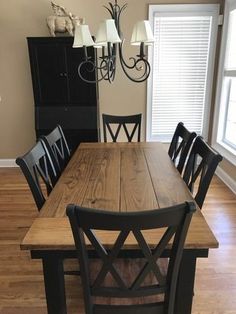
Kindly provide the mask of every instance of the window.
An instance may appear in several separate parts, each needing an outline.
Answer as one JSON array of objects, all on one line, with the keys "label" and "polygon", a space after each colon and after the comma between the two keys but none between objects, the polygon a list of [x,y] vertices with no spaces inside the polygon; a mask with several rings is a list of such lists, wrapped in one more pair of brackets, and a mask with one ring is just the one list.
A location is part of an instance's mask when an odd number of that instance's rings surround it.
[{"label": "window", "polygon": [[236,165],[236,39],[236,1],[226,1],[221,49],[220,64],[219,68],[217,90],[213,137],[214,147],[218,150],[227,158]]},{"label": "window", "polygon": [[227,84],[228,86],[228,99],[226,115],[224,132],[222,140],[228,145],[235,149],[236,149],[236,78],[232,77],[230,77]]},{"label": "window", "polygon": [[165,142],[170,142],[177,124],[182,121],[188,129],[192,130],[207,137],[208,119],[211,101],[211,92],[218,21],[219,8],[218,4],[210,5],[150,5],[149,10],[149,18],[153,29],[155,40],[155,45],[149,50],[150,61],[152,65],[152,74],[149,79],[148,86],[147,125],[147,141],[157,140]]}]

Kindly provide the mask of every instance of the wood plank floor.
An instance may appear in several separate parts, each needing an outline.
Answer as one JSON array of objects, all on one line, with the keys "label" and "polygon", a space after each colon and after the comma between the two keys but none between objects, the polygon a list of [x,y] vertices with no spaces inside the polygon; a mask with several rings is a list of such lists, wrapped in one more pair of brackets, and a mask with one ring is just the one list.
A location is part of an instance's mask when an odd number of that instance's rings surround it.
[{"label": "wood plank floor", "polygon": [[[19,169],[13,168],[6,169],[0,168],[0,314],[46,314],[46,309],[41,262],[31,260],[29,253],[20,251],[19,245],[31,223],[38,213],[25,180],[21,174]],[[211,250],[208,259],[198,260],[193,309],[192,314],[236,314],[236,197],[218,178],[214,178],[206,200],[203,212],[209,224],[213,230],[220,244],[220,248],[215,250]],[[68,314],[84,313],[81,300],[77,297],[81,294],[79,277],[67,276],[66,281],[66,285],[68,305]]]}]

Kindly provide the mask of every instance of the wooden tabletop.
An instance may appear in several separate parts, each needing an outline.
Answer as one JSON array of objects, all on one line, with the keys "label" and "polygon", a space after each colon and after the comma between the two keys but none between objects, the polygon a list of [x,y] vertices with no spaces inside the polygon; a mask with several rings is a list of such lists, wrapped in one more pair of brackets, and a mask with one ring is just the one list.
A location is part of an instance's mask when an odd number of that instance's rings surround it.
[{"label": "wooden tabletop", "polygon": [[[183,202],[187,200],[192,200],[192,196],[163,147],[162,143],[144,143],[82,143],[73,156],[40,212],[21,244],[21,249],[34,250],[56,250],[60,249],[69,250],[74,248],[73,240],[68,220],[65,213],[67,204],[74,203],[82,206],[115,211],[135,211],[155,209],[169,206]],[[218,247],[218,243],[206,222],[200,210],[198,210],[193,217],[185,245],[188,249],[214,248]],[[150,231],[148,235],[150,245],[157,243],[158,234]],[[116,235],[106,237],[106,233],[100,235],[106,242],[108,246],[112,244]],[[134,244],[132,237],[127,242],[127,247],[133,248]]]}]

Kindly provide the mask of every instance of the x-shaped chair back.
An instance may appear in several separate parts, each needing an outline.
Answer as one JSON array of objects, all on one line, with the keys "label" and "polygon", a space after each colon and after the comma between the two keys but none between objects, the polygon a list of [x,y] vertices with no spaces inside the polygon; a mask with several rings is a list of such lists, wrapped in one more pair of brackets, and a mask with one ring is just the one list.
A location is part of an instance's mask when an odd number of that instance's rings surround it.
[{"label": "x-shaped chair back", "polygon": [[205,198],[207,192],[213,176],[217,167],[219,163],[223,159],[222,156],[215,151],[204,141],[202,137],[198,136],[196,139],[191,150],[186,166],[184,173],[183,178],[188,187],[193,194],[194,190],[194,183],[198,180],[197,184],[198,184],[197,190],[195,195],[195,199],[199,207],[202,208]]},{"label": "x-shaped chair back", "polygon": [[23,156],[16,159],[16,162],[20,167],[27,181],[32,193],[37,206],[39,210],[40,210],[44,203],[45,199],[41,184],[44,183],[47,191],[47,195],[49,195],[52,189],[56,182],[56,172],[51,159],[48,153],[45,149],[47,149],[43,145],[41,141],[38,141],[34,147],[27,153]]},{"label": "x-shaped chair back", "polygon": [[[142,116],[141,114],[126,116],[115,116],[111,115],[103,114],[103,126],[104,138],[104,142],[107,142],[107,131],[108,129],[110,135],[113,142],[117,142],[122,127],[127,138],[128,142],[132,142],[136,133],[137,137],[137,142],[140,142],[141,130],[141,122]],[[131,128],[131,131],[128,126],[129,124]]]},{"label": "x-shaped chair back", "polygon": [[169,148],[168,153],[170,157],[173,161],[175,165],[176,165],[179,172],[182,173],[185,163],[188,154],[193,141],[196,136],[196,132],[190,132],[187,130],[182,122],[179,122],[177,126],[174,134]]},{"label": "x-shaped chair back", "polygon": [[70,151],[66,140],[62,129],[60,125],[57,125],[57,126],[52,132],[45,136],[42,136],[41,138],[48,151],[53,162],[54,166],[56,170],[57,176],[59,178],[63,170],[67,164],[70,158]]},{"label": "x-shaped chair back", "polygon": [[[105,313],[138,313],[145,313],[148,309],[148,313],[166,313],[173,314],[175,297],[176,285],[181,257],[186,236],[192,214],[195,210],[194,202],[182,204],[167,208],[149,211],[124,213],[117,213],[85,208],[73,205],[67,206],[67,214],[70,220],[76,248],[79,260],[84,296],[86,314]],[[127,284],[119,272],[114,263],[122,254],[122,250],[129,235],[133,236],[137,243],[137,247],[145,262],[141,267],[137,275],[132,279],[130,284]],[[148,303],[140,305],[135,304],[125,306],[119,305],[119,309],[125,310],[116,312],[118,307],[109,305],[94,304],[93,297],[114,298],[139,298],[160,295],[164,296],[164,302],[155,303],[155,306]],[[91,281],[91,277],[89,265],[89,255],[88,251],[92,250],[86,246],[84,234],[102,262],[102,266],[95,276],[95,280]],[[106,230],[109,238],[109,231],[117,231],[117,237],[113,247],[107,249],[102,240],[98,238],[99,230]],[[144,231],[150,229],[159,229],[158,243],[151,249],[145,237]],[[167,273],[163,274],[158,265],[158,262],[167,246],[170,251],[170,255]],[[106,286],[105,279],[109,272],[116,284],[114,287]],[[145,279],[151,272],[154,276],[155,280],[153,284],[145,285]],[[169,243],[172,238],[172,245]]]}]

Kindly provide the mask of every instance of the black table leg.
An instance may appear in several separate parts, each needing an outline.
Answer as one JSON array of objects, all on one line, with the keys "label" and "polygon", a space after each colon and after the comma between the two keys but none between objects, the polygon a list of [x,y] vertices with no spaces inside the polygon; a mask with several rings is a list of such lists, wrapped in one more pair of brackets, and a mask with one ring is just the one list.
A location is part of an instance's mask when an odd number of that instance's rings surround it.
[{"label": "black table leg", "polygon": [[42,259],[43,265],[44,279],[46,296],[47,304],[48,314],[66,314],[67,312],[66,308],[65,285],[64,278],[63,263],[63,259],[57,256],[53,256],[53,253],[47,256],[46,255]]},{"label": "black table leg", "polygon": [[192,307],[192,303],[194,292],[194,283],[195,277],[196,263],[197,257],[208,257],[208,250],[184,250],[180,267],[179,277],[177,285],[177,289],[175,307],[175,314],[191,314]]}]

